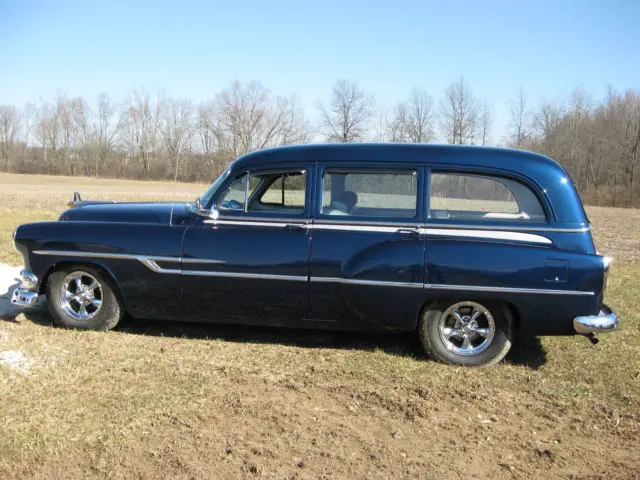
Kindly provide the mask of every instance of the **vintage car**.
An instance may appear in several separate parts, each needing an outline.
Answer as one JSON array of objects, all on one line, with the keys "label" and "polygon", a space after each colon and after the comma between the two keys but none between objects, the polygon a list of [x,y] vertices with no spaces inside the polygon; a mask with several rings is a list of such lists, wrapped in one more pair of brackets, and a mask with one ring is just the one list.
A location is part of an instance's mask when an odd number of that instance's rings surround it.
[{"label": "vintage car", "polygon": [[12,295],[14,305],[33,306],[45,294],[52,321],[64,327],[107,330],[116,326],[126,312],[134,318],[200,321],[339,330],[416,331],[429,356],[445,363],[471,366],[494,363],[506,356],[515,330],[552,335],[582,334],[590,336],[618,328],[617,316],[603,304],[610,259],[597,254],[582,203],[566,170],[552,159],[537,154],[507,149],[409,144],[331,144],[281,147],[254,152],[236,159],[199,198],[190,203],[112,203],[76,199],[57,221],[22,224],[15,232],[15,245],[25,260],[21,286]]}]

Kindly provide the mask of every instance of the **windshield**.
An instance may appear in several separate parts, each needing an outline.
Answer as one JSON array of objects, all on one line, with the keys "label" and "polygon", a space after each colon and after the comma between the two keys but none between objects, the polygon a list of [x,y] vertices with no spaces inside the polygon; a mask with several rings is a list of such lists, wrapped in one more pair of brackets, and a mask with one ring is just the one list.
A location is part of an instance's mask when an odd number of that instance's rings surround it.
[{"label": "windshield", "polygon": [[232,166],[230,164],[200,197],[200,204],[202,208],[206,208],[210,203],[215,193],[220,185],[228,175]]}]

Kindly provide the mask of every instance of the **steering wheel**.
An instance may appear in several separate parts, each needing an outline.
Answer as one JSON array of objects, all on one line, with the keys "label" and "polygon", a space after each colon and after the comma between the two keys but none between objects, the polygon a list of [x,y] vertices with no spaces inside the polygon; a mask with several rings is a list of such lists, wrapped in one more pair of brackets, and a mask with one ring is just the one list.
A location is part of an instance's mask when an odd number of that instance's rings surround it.
[{"label": "steering wheel", "polygon": [[233,210],[243,210],[243,204],[235,200],[231,199],[232,200],[226,200],[221,202],[220,207],[224,209]]}]

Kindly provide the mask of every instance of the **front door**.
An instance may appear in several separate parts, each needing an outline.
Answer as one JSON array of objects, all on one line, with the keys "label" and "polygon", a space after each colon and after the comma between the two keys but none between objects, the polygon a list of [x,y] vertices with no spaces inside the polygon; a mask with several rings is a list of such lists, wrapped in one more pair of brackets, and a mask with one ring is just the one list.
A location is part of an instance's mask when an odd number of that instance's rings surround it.
[{"label": "front door", "polygon": [[182,267],[184,310],[188,318],[221,322],[263,323],[273,325],[295,322],[308,316],[308,267],[310,236],[310,191],[312,171],[309,165],[286,164],[274,169],[241,172],[234,178],[215,204],[219,214],[217,219],[204,219],[186,231],[183,246],[183,260]]}]

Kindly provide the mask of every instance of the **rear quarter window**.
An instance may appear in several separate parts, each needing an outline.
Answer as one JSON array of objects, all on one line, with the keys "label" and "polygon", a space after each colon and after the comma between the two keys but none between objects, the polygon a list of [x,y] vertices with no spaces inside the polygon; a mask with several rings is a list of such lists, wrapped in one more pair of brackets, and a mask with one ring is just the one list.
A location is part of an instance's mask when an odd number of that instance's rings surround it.
[{"label": "rear quarter window", "polygon": [[429,218],[437,219],[500,221],[534,221],[538,222],[546,220],[544,210],[537,196],[529,187],[518,181],[506,178],[475,174],[439,172],[433,172],[430,177],[429,208]]}]

